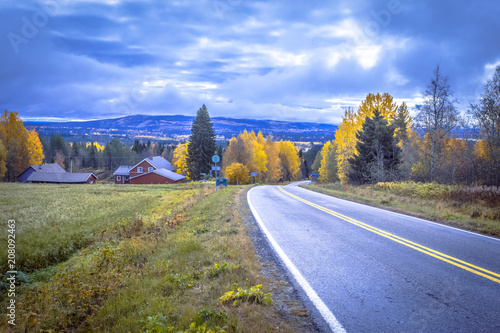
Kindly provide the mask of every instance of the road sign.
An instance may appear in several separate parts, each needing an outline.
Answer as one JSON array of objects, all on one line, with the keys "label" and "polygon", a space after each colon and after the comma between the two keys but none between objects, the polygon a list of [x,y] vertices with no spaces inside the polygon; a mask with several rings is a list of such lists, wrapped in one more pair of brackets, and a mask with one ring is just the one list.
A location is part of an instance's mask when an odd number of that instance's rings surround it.
[{"label": "road sign", "polygon": [[215,164],[219,162],[220,161],[220,157],[217,155],[213,155],[212,158],[212,160]]},{"label": "road sign", "polygon": [[318,174],[311,174],[311,177],[319,177],[322,175]]},{"label": "road sign", "polygon": [[257,172],[251,172],[251,176],[257,176]]},{"label": "road sign", "polygon": [[212,167],[212,170],[216,171],[220,171],[220,167]]}]

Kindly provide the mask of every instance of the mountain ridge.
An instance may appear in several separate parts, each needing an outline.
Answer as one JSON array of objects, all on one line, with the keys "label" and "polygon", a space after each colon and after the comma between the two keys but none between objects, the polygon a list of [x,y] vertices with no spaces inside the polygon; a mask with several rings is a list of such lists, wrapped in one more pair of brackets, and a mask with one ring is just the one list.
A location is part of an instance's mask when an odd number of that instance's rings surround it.
[{"label": "mountain ridge", "polygon": [[[174,138],[189,135],[191,131],[191,126],[194,116],[176,115],[151,115],[136,114],[116,118],[82,121],[52,122],[25,122],[26,126],[37,129],[43,135],[49,135],[53,133],[61,134],[66,137],[87,135],[91,133],[96,135],[115,136],[134,138],[148,136]],[[266,119],[256,119],[246,118],[242,119],[226,117],[211,117],[216,135],[222,140],[227,140],[245,130],[250,131],[261,131],[265,136],[271,135],[277,139],[283,139],[305,141],[327,141],[332,139],[338,125],[309,122],[296,122]]]}]

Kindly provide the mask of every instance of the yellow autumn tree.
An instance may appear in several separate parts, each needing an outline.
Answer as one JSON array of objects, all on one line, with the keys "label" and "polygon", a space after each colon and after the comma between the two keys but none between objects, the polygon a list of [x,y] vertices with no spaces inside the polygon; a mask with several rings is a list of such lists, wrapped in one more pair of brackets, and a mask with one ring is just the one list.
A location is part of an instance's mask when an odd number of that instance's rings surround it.
[{"label": "yellow autumn tree", "polygon": [[10,181],[16,179],[18,175],[26,169],[30,164],[30,154],[27,143],[28,141],[28,132],[24,127],[22,120],[18,116],[18,112],[8,112],[6,109],[0,118],[0,140],[2,141],[3,145],[7,152],[7,156],[5,162],[6,166],[5,178]]},{"label": "yellow autumn tree", "polygon": [[319,174],[322,176],[318,179],[323,182],[333,182],[338,180],[337,169],[336,153],[335,142],[333,141],[328,141],[323,147],[321,151],[321,164],[319,170]]},{"label": "yellow autumn tree", "polygon": [[338,175],[339,179],[343,184],[347,183],[350,169],[349,162],[350,157],[354,156],[356,148],[356,133],[353,129],[356,125],[356,114],[352,108],[348,108],[345,112],[342,121],[339,125],[338,129],[335,134],[336,150],[336,156]]},{"label": "yellow autumn tree", "polygon": [[227,148],[224,156],[223,171],[226,171],[227,167],[235,163],[239,163],[243,165],[251,172],[257,172],[257,179],[260,181],[264,179],[267,169],[268,160],[265,147],[265,142],[262,134],[260,131],[256,136],[254,131],[250,132],[245,131],[239,134],[238,137],[231,139]]},{"label": "yellow autumn tree", "polygon": [[33,130],[28,131],[28,138],[27,142],[28,150],[30,154],[30,164],[33,165],[38,165],[42,164],[44,157],[42,145],[38,134],[35,129],[31,129]]},{"label": "yellow autumn tree", "polygon": [[257,179],[260,181],[264,179],[267,169],[268,160],[265,148],[265,144],[263,135],[261,131],[259,131],[255,141],[253,143],[253,156],[254,164],[256,168],[257,175]]},{"label": "yellow autumn tree", "polygon": [[370,93],[361,104],[356,115],[357,125],[359,126],[359,130],[367,117],[374,117],[374,110],[379,110],[382,116],[389,121],[395,118],[396,112],[398,108],[391,95],[387,93],[382,94],[378,93],[375,95]]},{"label": "yellow autumn tree", "polygon": [[469,177],[474,174],[473,170],[474,166],[469,154],[469,148],[466,140],[463,140],[453,137],[445,139],[444,145],[442,173],[442,177],[440,181],[453,184],[462,183],[471,183],[475,180]]},{"label": "yellow autumn tree", "polygon": [[265,149],[267,157],[267,170],[265,176],[265,181],[269,183],[276,183],[280,181],[282,177],[281,165],[281,161],[279,153],[279,143],[274,141],[271,136],[267,136],[265,144]]},{"label": "yellow autumn tree", "polygon": [[0,179],[4,177],[7,170],[6,166],[7,158],[7,150],[4,145],[1,139],[0,141]]},{"label": "yellow autumn tree", "polygon": [[282,178],[286,181],[297,180],[300,172],[300,160],[295,145],[289,141],[285,141],[281,140],[279,143],[279,156],[281,160],[282,170]]},{"label": "yellow autumn tree", "polygon": [[223,172],[230,165],[234,163],[240,163],[248,167],[253,164],[253,145],[249,142],[247,133],[246,131],[235,137],[231,138],[223,158]]},{"label": "yellow autumn tree", "polygon": [[232,184],[245,184],[249,182],[250,176],[250,172],[247,167],[240,163],[233,163],[227,167],[225,171],[225,175],[228,179],[228,182]]},{"label": "yellow autumn tree", "polygon": [[189,144],[189,142],[187,142],[183,144],[179,143],[174,150],[172,164],[178,174],[184,175],[188,181],[190,179],[189,170],[187,162],[188,152],[187,148]]},{"label": "yellow autumn tree", "polygon": [[104,145],[100,145],[99,143],[95,142],[87,142],[86,144],[86,148],[88,148],[94,146],[97,152],[101,152],[103,151],[105,147]]}]

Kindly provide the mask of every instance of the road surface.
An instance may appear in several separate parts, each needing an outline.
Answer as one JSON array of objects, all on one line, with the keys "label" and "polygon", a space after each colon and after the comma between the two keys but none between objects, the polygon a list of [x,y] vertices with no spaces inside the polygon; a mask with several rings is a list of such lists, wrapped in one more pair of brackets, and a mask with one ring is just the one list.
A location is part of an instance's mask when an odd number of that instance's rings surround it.
[{"label": "road surface", "polygon": [[311,301],[313,311],[320,314],[324,325],[335,332],[500,332],[500,240],[460,230],[419,219],[339,199],[304,189],[293,184],[286,186],[260,186],[249,190],[247,198],[252,212],[268,240],[298,284]]}]

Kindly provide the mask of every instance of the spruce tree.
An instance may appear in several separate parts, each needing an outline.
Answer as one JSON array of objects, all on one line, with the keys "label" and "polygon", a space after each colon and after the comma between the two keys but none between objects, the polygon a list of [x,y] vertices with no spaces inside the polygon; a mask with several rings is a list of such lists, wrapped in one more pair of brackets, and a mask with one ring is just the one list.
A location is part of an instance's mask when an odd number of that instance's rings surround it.
[{"label": "spruce tree", "polygon": [[387,120],[376,110],[372,118],[367,117],[362,126],[362,130],[356,134],[358,141],[356,146],[358,154],[349,159],[351,170],[349,174],[349,178],[353,183],[360,184],[372,183],[388,181],[397,179],[398,167],[400,160],[400,148],[395,141],[394,137],[395,125],[389,125]]},{"label": "spruce tree", "polygon": [[216,144],[215,135],[212,122],[205,104],[197,111],[197,115],[193,122],[191,131],[192,133],[189,139],[188,152],[188,167],[190,171],[191,178],[194,180],[198,180],[201,178],[200,173],[209,173],[211,169],[212,163],[211,159],[216,150]]}]

